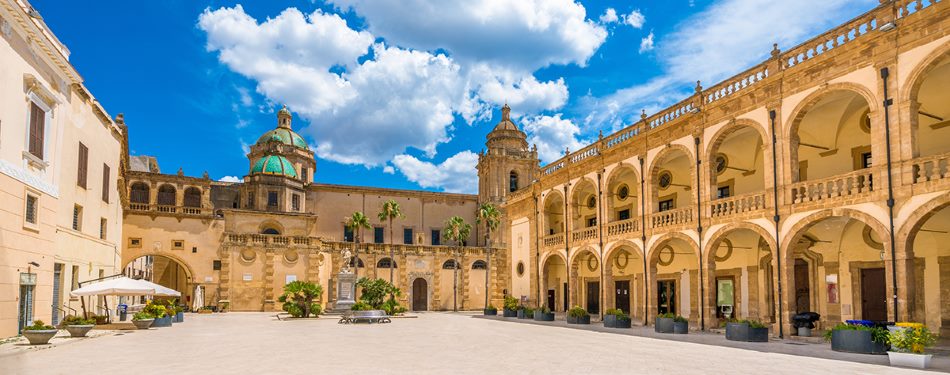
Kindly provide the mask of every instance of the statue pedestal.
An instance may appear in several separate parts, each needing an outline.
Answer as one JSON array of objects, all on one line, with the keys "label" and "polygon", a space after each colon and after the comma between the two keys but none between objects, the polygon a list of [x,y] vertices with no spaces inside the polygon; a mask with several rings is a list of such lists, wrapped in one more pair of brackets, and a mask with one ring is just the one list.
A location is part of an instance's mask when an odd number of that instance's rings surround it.
[{"label": "statue pedestal", "polygon": [[334,306],[334,311],[342,312],[343,311],[349,311],[351,307],[355,304],[355,300],[356,276],[352,273],[340,273],[337,277],[337,290],[336,302]]}]

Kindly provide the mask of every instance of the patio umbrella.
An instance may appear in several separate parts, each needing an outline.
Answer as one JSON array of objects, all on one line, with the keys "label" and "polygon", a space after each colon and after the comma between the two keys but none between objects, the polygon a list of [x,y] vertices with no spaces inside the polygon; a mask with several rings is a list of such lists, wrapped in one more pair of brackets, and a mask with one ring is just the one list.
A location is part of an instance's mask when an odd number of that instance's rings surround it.
[{"label": "patio umbrella", "polygon": [[153,295],[158,296],[169,296],[180,297],[181,293],[177,291],[167,287],[151,282],[144,280],[135,280],[143,285],[143,286],[152,288],[155,292],[154,291]]},{"label": "patio umbrella", "polygon": [[71,291],[70,295],[75,297],[94,296],[105,295],[128,296],[153,295],[156,293],[156,289],[152,286],[140,283],[140,280],[136,280],[126,277],[120,277],[118,278],[96,282]]},{"label": "patio umbrella", "polygon": [[204,307],[203,301],[204,302],[203,290],[200,285],[197,285],[194,294],[194,298],[192,302],[192,311],[197,311]]}]

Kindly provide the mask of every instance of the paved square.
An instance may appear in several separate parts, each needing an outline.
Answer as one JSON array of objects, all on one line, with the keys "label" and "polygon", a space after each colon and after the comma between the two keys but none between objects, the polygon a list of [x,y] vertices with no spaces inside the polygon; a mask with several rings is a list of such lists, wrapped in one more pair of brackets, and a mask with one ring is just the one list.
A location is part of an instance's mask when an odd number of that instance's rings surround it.
[{"label": "paved square", "polygon": [[277,321],[270,313],[228,313],[211,315],[188,314],[185,322],[172,327],[85,339],[56,339],[60,344],[44,350],[5,350],[0,358],[0,374],[163,374],[186,373],[224,374],[305,373],[343,374],[350,373],[395,374],[480,374],[503,373],[532,374],[623,373],[704,374],[715,373],[746,374],[889,374],[930,373],[883,366],[812,358],[572,329],[473,318],[467,314],[439,313],[422,314],[417,318],[395,319],[389,325],[338,325],[333,317],[304,321]]}]

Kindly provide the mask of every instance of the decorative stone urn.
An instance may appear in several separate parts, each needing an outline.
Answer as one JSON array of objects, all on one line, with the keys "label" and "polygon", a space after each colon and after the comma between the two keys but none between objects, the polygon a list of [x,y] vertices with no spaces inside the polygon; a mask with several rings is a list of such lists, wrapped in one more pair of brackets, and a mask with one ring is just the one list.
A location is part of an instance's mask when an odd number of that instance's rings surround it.
[{"label": "decorative stone urn", "polygon": [[41,345],[48,344],[49,340],[55,336],[58,331],[59,330],[54,329],[50,330],[23,330],[22,335],[28,339],[30,345]]},{"label": "decorative stone urn", "polygon": [[146,319],[142,320],[133,320],[132,322],[137,329],[147,329],[153,324],[154,320],[155,319]]},{"label": "decorative stone urn", "polygon": [[71,337],[86,337],[86,335],[95,325],[67,325],[65,328],[69,333]]}]

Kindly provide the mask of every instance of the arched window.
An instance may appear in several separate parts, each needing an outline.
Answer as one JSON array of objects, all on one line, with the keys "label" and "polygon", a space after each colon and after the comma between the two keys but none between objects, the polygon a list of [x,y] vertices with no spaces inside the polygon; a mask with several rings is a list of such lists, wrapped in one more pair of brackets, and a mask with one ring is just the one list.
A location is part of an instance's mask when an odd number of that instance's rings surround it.
[{"label": "arched window", "polygon": [[172,206],[176,206],[176,193],[177,191],[174,186],[167,184],[160,186],[158,191],[157,202],[158,205]]},{"label": "arched window", "polygon": [[274,228],[266,228],[261,231],[261,234],[272,235],[280,235],[280,231]]},{"label": "arched window", "polygon": [[517,172],[513,171],[511,171],[509,175],[509,192],[513,192],[517,190],[518,190],[518,176]]},{"label": "arched window", "polygon": [[450,259],[443,263],[442,268],[443,269],[456,269],[457,267],[457,263],[454,259]]},{"label": "arched window", "polygon": [[386,268],[384,269],[393,268],[398,268],[398,267],[395,262],[393,262],[391,258],[386,257],[381,259],[377,262],[377,268]]},{"label": "arched window", "polygon": [[201,207],[201,197],[202,193],[200,189],[196,187],[187,187],[184,193],[183,206],[188,207]]},{"label": "arched window", "polygon": [[487,268],[487,264],[485,261],[481,260],[476,260],[472,265],[472,269],[475,270],[486,270]]},{"label": "arched window", "polygon": [[358,258],[353,257],[353,258],[350,259],[349,266],[354,268],[355,260],[358,260],[359,268],[365,268],[365,266],[363,260]]},{"label": "arched window", "polygon": [[145,183],[141,182],[136,182],[131,185],[130,192],[130,199],[131,203],[137,203],[148,204],[150,199],[149,194],[150,194],[150,190],[149,186]]}]

